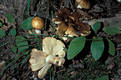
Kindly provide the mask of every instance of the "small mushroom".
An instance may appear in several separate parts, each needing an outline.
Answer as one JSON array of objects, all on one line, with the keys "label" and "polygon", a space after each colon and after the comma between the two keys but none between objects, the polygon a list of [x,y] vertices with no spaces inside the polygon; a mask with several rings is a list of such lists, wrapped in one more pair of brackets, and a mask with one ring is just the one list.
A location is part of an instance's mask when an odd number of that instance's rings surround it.
[{"label": "small mushroom", "polygon": [[53,18],[52,21],[53,22],[56,24],[61,24],[63,22],[57,17],[55,18]]},{"label": "small mushroom", "polygon": [[90,4],[89,0],[76,0],[77,8],[83,9],[81,8],[88,9],[90,8]]},{"label": "small mushroom", "polygon": [[56,39],[52,37],[47,37],[43,39],[42,46],[42,51],[38,50],[34,48],[30,54],[31,54],[31,57],[29,61],[31,65],[30,66],[33,72],[34,71],[38,71],[39,69],[38,76],[41,80],[46,74],[48,70],[52,65],[53,64],[58,66],[62,66],[63,65],[65,61],[64,56],[65,58],[65,53],[64,49],[65,45],[59,40]]},{"label": "small mushroom", "polygon": [[75,30],[69,23],[68,27],[65,23],[62,22],[58,24],[57,31],[56,33],[60,36],[63,36],[65,34],[73,37],[74,36],[78,36],[78,35]]},{"label": "small mushroom", "polygon": [[66,30],[67,30],[68,26],[64,23],[63,22],[59,24],[58,23],[57,32],[56,32],[59,36],[63,36],[64,35]]},{"label": "small mushroom", "polygon": [[71,26],[69,27],[68,28],[65,33],[66,34],[73,37],[74,36],[79,36],[76,32],[74,28]]},{"label": "small mushroom", "polygon": [[32,26],[35,30],[35,33],[40,34],[40,28],[41,30],[44,26],[44,20],[43,19],[38,17],[34,17],[32,20]]}]

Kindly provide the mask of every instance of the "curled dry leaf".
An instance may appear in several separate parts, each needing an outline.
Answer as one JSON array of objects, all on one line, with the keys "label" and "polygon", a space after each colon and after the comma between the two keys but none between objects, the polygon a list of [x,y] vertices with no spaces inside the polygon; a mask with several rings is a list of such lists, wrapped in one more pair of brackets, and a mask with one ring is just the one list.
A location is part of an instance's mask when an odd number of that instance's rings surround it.
[{"label": "curled dry leaf", "polygon": [[[56,13],[56,17],[68,17],[70,14],[70,10],[67,8],[63,8],[59,9]],[[64,14],[66,15],[63,15]]]},{"label": "curled dry leaf", "polygon": [[63,8],[61,9],[56,12],[56,17],[52,20],[56,25],[57,23],[57,33],[59,36],[63,36],[65,34],[71,36],[69,35],[73,36],[77,36],[82,35],[83,36],[87,36],[91,33],[90,28],[90,26],[86,24],[81,21],[80,22],[80,17],[81,17],[79,12],[77,11],[78,12],[74,11],[76,12],[70,12],[70,10],[66,8]]},{"label": "curled dry leaf", "polygon": [[0,16],[0,21],[3,23],[5,23],[5,16]]},{"label": "curled dry leaf", "polygon": [[32,49],[31,56],[30,60],[29,61],[31,65],[30,66],[33,72],[34,71],[38,71],[39,69],[38,76],[40,79],[44,77],[46,74],[48,70],[52,65],[53,64],[58,66],[62,66],[63,65],[65,61],[64,56],[65,58],[65,53],[64,48],[65,46],[61,41],[51,37],[47,37],[43,39],[42,46],[43,44],[42,49],[42,51],[36,49]]},{"label": "curled dry leaf", "polygon": [[[5,17],[6,16],[0,16],[0,22],[4,23],[3,24],[1,28],[0,29],[4,30],[5,31],[9,30],[12,26],[14,27],[12,24],[8,23]],[[6,26],[6,24],[7,24],[7,25]]]},{"label": "curled dry leaf", "polygon": [[84,24],[81,22],[80,21],[78,25],[78,29],[79,31],[81,36],[87,36],[91,33],[91,29],[89,25],[85,24]]},{"label": "curled dry leaf", "polygon": [[90,8],[90,4],[89,0],[76,0],[77,8],[83,9],[81,8],[88,9]]}]

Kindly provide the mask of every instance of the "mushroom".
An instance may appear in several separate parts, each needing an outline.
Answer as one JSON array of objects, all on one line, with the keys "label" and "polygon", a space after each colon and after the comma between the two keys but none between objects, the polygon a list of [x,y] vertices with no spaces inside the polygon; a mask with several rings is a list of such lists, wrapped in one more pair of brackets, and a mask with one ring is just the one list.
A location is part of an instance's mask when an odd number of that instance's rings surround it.
[{"label": "mushroom", "polygon": [[81,8],[88,9],[90,8],[90,4],[89,0],[76,0],[77,8],[83,9]]},{"label": "mushroom", "polygon": [[65,34],[69,35],[70,37],[77,36],[75,37],[79,36],[75,30],[72,26],[69,26],[66,31]]},{"label": "mushroom", "polygon": [[41,80],[46,74],[48,70],[52,65],[53,64],[58,66],[62,66],[63,65],[65,61],[64,56],[65,58],[65,53],[64,49],[65,45],[59,40],[56,39],[52,37],[47,37],[43,39],[42,44],[42,51],[35,49],[36,48],[32,49],[32,50],[30,54],[31,54],[31,57],[29,61],[31,65],[30,66],[33,72],[34,71],[38,71],[39,69],[38,76]]},{"label": "mushroom", "polygon": [[44,20],[43,19],[38,17],[34,17],[32,20],[32,26],[35,30],[35,33],[40,34],[40,28],[41,30],[44,26]]},{"label": "mushroom", "polygon": [[67,30],[68,26],[64,23],[63,22],[59,24],[58,25],[56,33],[60,36],[63,36],[64,35],[66,30]]},{"label": "mushroom", "polygon": [[[84,36],[88,36],[91,32],[91,29],[89,25],[85,23],[84,23],[80,20],[81,16],[79,12],[79,11],[72,12],[67,8],[61,8],[63,9],[58,9],[60,10],[56,11],[56,17],[51,20],[57,25],[56,32],[65,42],[68,38],[67,37],[67,36],[71,37],[75,37],[73,36],[78,37],[80,35]],[[78,0],[77,0],[78,3],[79,0]],[[82,0],[80,0],[80,1],[84,1]],[[86,0],[85,0],[85,1],[89,2]]]}]

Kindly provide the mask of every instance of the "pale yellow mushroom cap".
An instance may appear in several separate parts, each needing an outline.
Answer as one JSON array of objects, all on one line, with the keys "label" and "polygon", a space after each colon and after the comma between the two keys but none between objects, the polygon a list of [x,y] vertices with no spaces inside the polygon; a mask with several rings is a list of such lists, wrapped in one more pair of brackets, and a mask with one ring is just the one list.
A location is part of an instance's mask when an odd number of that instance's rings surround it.
[{"label": "pale yellow mushroom cap", "polygon": [[31,55],[31,57],[29,61],[31,65],[30,66],[32,70],[32,71],[36,71],[39,70],[38,75],[38,76],[41,80],[46,74],[48,70],[52,65],[53,64],[58,66],[62,66],[63,65],[65,61],[64,56],[65,58],[65,53],[64,49],[65,45],[61,41],[56,39],[52,37],[47,37],[43,39],[42,44],[42,51],[36,49],[32,49],[32,52],[30,53]]},{"label": "pale yellow mushroom cap", "polygon": [[43,39],[43,44],[42,42],[43,47],[42,48],[43,52],[47,53],[48,55],[51,54],[56,56],[57,55],[60,57],[65,57],[65,51],[64,50],[65,46],[63,42],[52,37],[47,37]]},{"label": "pale yellow mushroom cap", "polygon": [[31,54],[30,52],[31,56],[31,57],[29,61],[31,65],[30,66],[32,70],[32,71],[36,71],[44,66],[45,66],[46,62],[46,60],[45,60],[47,55],[43,52],[39,50],[35,49],[32,49]]}]

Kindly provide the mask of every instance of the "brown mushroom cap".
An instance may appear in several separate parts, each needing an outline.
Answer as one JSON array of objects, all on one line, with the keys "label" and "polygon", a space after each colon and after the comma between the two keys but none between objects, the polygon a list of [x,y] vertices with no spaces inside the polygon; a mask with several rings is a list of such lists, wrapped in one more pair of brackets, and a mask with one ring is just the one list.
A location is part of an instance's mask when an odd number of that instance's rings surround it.
[{"label": "brown mushroom cap", "polygon": [[79,36],[76,32],[74,28],[71,26],[69,27],[68,27],[67,31],[64,33],[71,36]]},{"label": "brown mushroom cap", "polygon": [[32,27],[36,29],[40,29],[44,27],[44,20],[43,19],[38,17],[34,17],[32,20]]},{"label": "brown mushroom cap", "polygon": [[64,35],[66,30],[67,30],[68,26],[65,25],[67,24],[62,23],[60,24],[58,24],[57,31],[56,32],[59,36],[63,36]]},{"label": "brown mushroom cap", "polygon": [[81,8],[88,9],[90,8],[90,4],[89,0],[76,0],[77,6],[77,8]]}]

